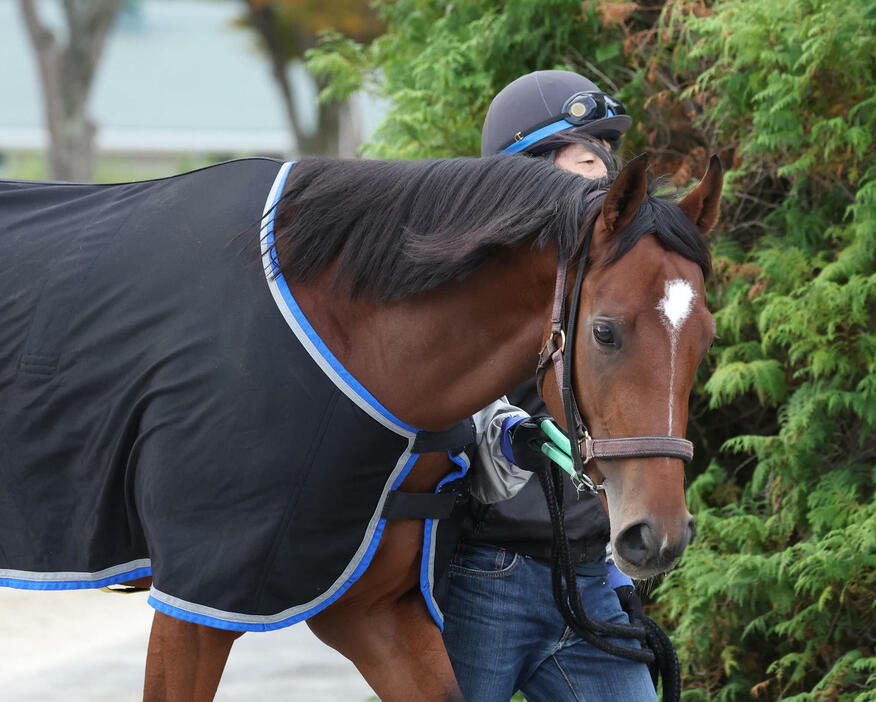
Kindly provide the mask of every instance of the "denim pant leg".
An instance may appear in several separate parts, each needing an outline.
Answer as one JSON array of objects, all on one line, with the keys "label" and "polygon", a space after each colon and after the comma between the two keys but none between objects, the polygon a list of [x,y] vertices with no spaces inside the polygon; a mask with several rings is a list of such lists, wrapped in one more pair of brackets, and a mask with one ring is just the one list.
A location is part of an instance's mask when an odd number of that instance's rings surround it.
[{"label": "denim pant leg", "polygon": [[[484,545],[460,544],[446,575],[447,580],[438,595],[438,601],[444,615],[444,641],[462,692],[468,702],[508,702],[528,668],[533,670],[539,661],[532,662],[533,649],[538,646],[539,631],[533,631],[528,610],[530,585],[527,573],[530,560],[507,550]],[[562,626],[554,630],[554,639],[562,634]],[[535,651],[536,659],[541,652]]]},{"label": "denim pant leg", "polygon": [[[646,665],[608,655],[582,641],[568,630],[553,602],[550,563],[486,545],[461,544],[449,569],[445,586],[438,595],[445,622],[444,641],[462,691],[468,702],[507,702],[515,690],[522,689],[530,702],[607,702],[617,700],[625,702],[657,701]],[[604,561],[579,566],[578,584],[587,613],[596,618],[622,623],[628,621],[608,583]],[[619,645],[630,645],[630,640],[619,640]]]},{"label": "denim pant leg", "polygon": [[[620,700],[624,702],[657,702],[657,696],[646,664],[618,657],[596,648],[567,629],[561,645],[520,687],[529,702],[614,702]],[[617,596],[608,584],[603,563],[579,566],[578,586],[582,602],[588,615],[595,619],[620,624],[629,624],[629,619],[621,608]],[[640,648],[639,641],[628,639],[609,639],[616,645]]]}]

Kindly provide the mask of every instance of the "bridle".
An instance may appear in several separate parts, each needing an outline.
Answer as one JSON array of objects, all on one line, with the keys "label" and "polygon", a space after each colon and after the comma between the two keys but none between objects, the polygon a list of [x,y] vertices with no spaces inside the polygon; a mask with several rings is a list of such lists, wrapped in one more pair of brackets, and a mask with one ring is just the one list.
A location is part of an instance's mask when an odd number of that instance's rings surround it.
[{"label": "bridle", "polygon": [[[684,438],[665,435],[644,436],[609,439],[594,439],[582,418],[572,385],[573,352],[582,283],[587,266],[592,230],[586,234],[579,255],[558,263],[550,335],[540,353],[536,373],[538,393],[543,397],[543,383],[549,367],[553,366],[555,378],[563,401],[567,429],[574,427],[578,450],[572,452],[573,466],[580,481],[589,489],[594,491],[598,488],[584,471],[584,465],[593,459],[604,459],[658,457],[678,458],[689,463],[693,456],[693,444]],[[568,325],[565,325],[565,305],[568,268],[573,258],[577,258],[578,264],[576,278],[572,294]]]},{"label": "bridle", "polygon": [[[580,253],[558,263],[550,335],[539,355],[536,373],[538,391],[543,400],[543,383],[549,367],[553,366],[555,378],[562,398],[567,429],[574,427],[578,450],[571,451],[577,486],[595,492],[600,489],[584,471],[584,465],[593,459],[610,459],[640,457],[672,457],[688,462],[693,458],[693,444],[686,439],[665,435],[630,437],[614,439],[593,439],[581,416],[572,385],[573,352],[581,290],[588,259],[592,233],[591,227],[580,248]],[[565,532],[563,504],[563,478],[556,466],[538,471],[547,502],[552,528],[551,567],[554,599],[563,618],[573,631],[599,649],[624,658],[648,663],[656,690],[658,678],[662,676],[664,699],[673,702],[680,700],[681,689],[680,668],[672,643],[658,625],[648,618],[629,624],[614,624],[591,619],[583,607],[578,590],[576,574],[570,558],[568,539]],[[575,259],[578,263],[568,323],[564,329],[566,288],[569,266]],[[623,646],[597,635],[640,639],[644,648]],[[592,200],[601,193],[592,193],[588,199]]]}]

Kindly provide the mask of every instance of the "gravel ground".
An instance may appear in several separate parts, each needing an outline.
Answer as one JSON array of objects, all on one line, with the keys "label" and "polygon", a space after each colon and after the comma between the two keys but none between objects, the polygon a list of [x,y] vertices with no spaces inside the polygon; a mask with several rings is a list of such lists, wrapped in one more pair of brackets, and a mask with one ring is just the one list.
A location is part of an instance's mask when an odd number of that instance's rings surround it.
[{"label": "gravel ground", "polygon": [[[133,702],[141,699],[146,649],[153,611],[146,603],[146,593],[120,595],[91,590],[52,592],[36,592],[0,588],[0,699],[9,702]],[[377,699],[350,662],[315,638],[304,623],[274,632],[245,634],[234,644],[216,698],[216,702],[363,702]]]}]

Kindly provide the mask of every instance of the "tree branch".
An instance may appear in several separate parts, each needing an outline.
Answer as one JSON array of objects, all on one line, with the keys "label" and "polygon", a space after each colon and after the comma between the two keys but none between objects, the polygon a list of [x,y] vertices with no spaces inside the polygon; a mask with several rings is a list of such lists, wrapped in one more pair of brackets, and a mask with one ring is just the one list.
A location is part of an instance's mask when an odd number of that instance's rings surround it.
[{"label": "tree branch", "polygon": [[19,4],[25,24],[34,46],[39,57],[40,52],[53,48],[55,42],[55,38],[51,31],[41,22],[35,7],[33,0],[19,0]]},{"label": "tree branch", "polygon": [[92,51],[92,68],[97,65],[98,60],[107,37],[114,24],[124,0],[91,0],[85,18],[84,25],[91,37],[90,44]]},{"label": "tree branch", "polygon": [[85,4],[69,0],[64,0],[64,7],[69,29],[69,41],[65,51],[66,55],[64,63],[67,82],[83,100],[88,96],[106,39],[114,23],[122,4],[122,0],[90,0]]},{"label": "tree branch", "polygon": [[50,134],[54,134],[57,119],[60,111],[59,98],[57,88],[59,81],[58,61],[59,51],[54,34],[43,24],[39,17],[33,0],[20,0],[19,6],[35,52],[43,96],[47,127]]},{"label": "tree branch", "polygon": [[251,24],[263,41],[270,62],[272,75],[276,84],[280,90],[282,99],[284,103],[291,132],[300,149],[301,132],[293,96],[286,72],[286,58],[277,25],[277,18],[272,8],[267,4],[263,5],[247,0],[249,20]]},{"label": "tree branch", "polygon": [[60,180],[90,180],[93,160],[93,140],[95,129],[85,110],[100,57],[123,0],[61,0],[63,16],[67,26],[66,39],[60,39],[41,22],[34,0],[20,0],[19,6],[36,55],[41,83],[47,127],[50,136],[48,154],[52,176]]}]

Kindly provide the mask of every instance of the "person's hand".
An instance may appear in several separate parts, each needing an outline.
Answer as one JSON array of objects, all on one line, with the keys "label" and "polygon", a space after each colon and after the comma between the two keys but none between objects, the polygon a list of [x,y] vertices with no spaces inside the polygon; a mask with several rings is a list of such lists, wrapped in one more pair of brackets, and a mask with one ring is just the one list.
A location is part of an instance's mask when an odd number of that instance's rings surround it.
[{"label": "person's hand", "polygon": [[633,585],[624,585],[614,588],[622,608],[628,615],[631,625],[644,627],[645,635],[642,646],[653,651],[656,660],[648,666],[652,681],[656,688],[659,680],[662,676],[664,699],[675,700],[680,699],[681,689],[680,669],[677,656],[670,638],[656,622],[644,615],[641,601]]},{"label": "person's hand", "polygon": [[575,473],[571,456],[571,443],[565,433],[545,414],[537,414],[520,421],[510,428],[508,435],[514,463],[525,470],[540,471],[552,461],[572,477],[576,487],[580,487],[581,481]]},{"label": "person's hand", "polygon": [[645,618],[641,601],[634,586],[625,584],[615,589],[623,611],[627,613],[631,624],[635,624],[643,622]]},{"label": "person's hand", "polygon": [[545,467],[550,463],[550,459],[541,450],[544,443],[550,440],[541,428],[541,422],[550,417],[544,414],[537,414],[517,423],[509,430],[511,447],[514,461],[520,468],[532,471],[537,471]]}]

